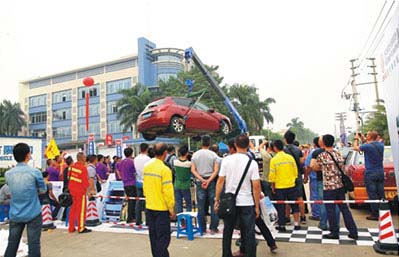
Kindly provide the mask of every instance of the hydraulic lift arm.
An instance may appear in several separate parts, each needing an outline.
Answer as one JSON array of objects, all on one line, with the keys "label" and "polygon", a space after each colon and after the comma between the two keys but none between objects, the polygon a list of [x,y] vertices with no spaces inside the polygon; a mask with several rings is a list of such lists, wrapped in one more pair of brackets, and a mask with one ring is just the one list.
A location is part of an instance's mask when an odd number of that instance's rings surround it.
[{"label": "hydraulic lift arm", "polygon": [[230,100],[227,96],[219,86],[218,83],[211,74],[196,54],[194,50],[191,47],[185,50],[185,58],[188,63],[192,60],[193,62],[199,69],[205,77],[209,83],[212,88],[217,92],[219,96],[223,99],[224,103],[237,122],[241,133],[247,133],[248,129],[245,121],[244,121],[239,113]]}]

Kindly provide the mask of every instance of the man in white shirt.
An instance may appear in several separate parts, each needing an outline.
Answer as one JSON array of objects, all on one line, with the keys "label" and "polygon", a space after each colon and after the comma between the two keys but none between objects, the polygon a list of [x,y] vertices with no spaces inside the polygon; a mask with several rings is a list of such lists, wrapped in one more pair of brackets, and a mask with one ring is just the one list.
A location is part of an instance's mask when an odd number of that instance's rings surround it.
[{"label": "man in white shirt", "polygon": [[[151,159],[148,155],[148,151],[149,145],[145,143],[141,143],[143,144],[140,144],[140,153],[134,160],[134,164],[136,171],[136,185],[137,197],[143,197],[143,173],[144,167],[147,162],[151,160]],[[138,201],[135,207],[136,223],[136,225],[141,225],[142,223],[142,212],[144,209],[144,201],[140,200],[141,201]]]},{"label": "man in white shirt", "polygon": [[251,162],[247,173],[236,198],[236,216],[224,218],[223,243],[223,257],[232,256],[231,247],[231,241],[235,223],[238,219],[241,231],[242,244],[245,246],[246,256],[256,256],[255,225],[255,219],[259,217],[259,210],[260,194],[261,190],[258,166],[254,160],[250,160],[247,154],[247,149],[249,145],[249,137],[243,134],[236,137],[235,142],[237,153],[224,158],[222,162],[216,189],[215,205],[214,207],[216,212],[219,207],[220,196],[224,183],[226,182],[225,192],[234,194],[243,175],[246,167],[249,161]]}]

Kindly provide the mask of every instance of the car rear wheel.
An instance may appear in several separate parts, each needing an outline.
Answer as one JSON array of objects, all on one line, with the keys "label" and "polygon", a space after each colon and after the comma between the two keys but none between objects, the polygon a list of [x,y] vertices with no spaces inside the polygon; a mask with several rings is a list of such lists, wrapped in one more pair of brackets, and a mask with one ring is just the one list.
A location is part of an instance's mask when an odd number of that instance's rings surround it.
[{"label": "car rear wheel", "polygon": [[230,133],[230,129],[228,123],[224,120],[222,120],[220,126],[220,132],[224,135],[228,135]]},{"label": "car rear wheel", "polygon": [[183,119],[177,116],[173,116],[171,119],[170,124],[170,129],[173,133],[182,134],[184,131],[184,123]]},{"label": "car rear wheel", "polygon": [[156,137],[157,136],[153,134],[149,134],[143,133],[142,135],[145,140],[151,141],[155,139]]}]

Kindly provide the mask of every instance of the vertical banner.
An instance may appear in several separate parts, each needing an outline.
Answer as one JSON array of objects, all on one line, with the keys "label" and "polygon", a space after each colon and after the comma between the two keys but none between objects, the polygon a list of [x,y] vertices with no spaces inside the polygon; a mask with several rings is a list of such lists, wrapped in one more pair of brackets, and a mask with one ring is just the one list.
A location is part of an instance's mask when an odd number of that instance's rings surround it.
[{"label": "vertical banner", "polygon": [[85,108],[85,117],[86,127],[86,131],[90,130],[89,129],[89,94],[90,93],[86,92],[85,97],[85,101],[86,105]]},{"label": "vertical banner", "polygon": [[88,141],[88,154],[90,155],[94,155],[95,153],[95,149],[94,134],[89,134]]},{"label": "vertical banner", "polygon": [[117,139],[116,141],[115,139],[116,147],[116,156],[123,158],[122,157],[122,141],[121,139]]},{"label": "vertical banner", "polygon": [[113,143],[113,138],[112,134],[106,134],[106,141],[105,139],[106,143],[104,143],[108,146],[112,145]]},{"label": "vertical banner", "polygon": [[399,8],[397,8],[389,22],[384,33],[376,55],[378,61],[379,71],[379,79],[382,83],[381,87],[383,91],[390,139],[394,164],[396,183],[399,195]]}]

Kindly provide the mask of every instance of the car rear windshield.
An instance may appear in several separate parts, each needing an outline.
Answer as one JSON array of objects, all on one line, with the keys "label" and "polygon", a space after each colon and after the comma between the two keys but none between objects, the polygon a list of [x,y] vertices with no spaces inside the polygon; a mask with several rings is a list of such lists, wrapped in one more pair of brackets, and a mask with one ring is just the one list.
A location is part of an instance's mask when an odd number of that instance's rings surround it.
[{"label": "car rear windshield", "polygon": [[165,99],[162,99],[155,101],[147,105],[145,109],[150,109],[161,105],[165,103]]}]

